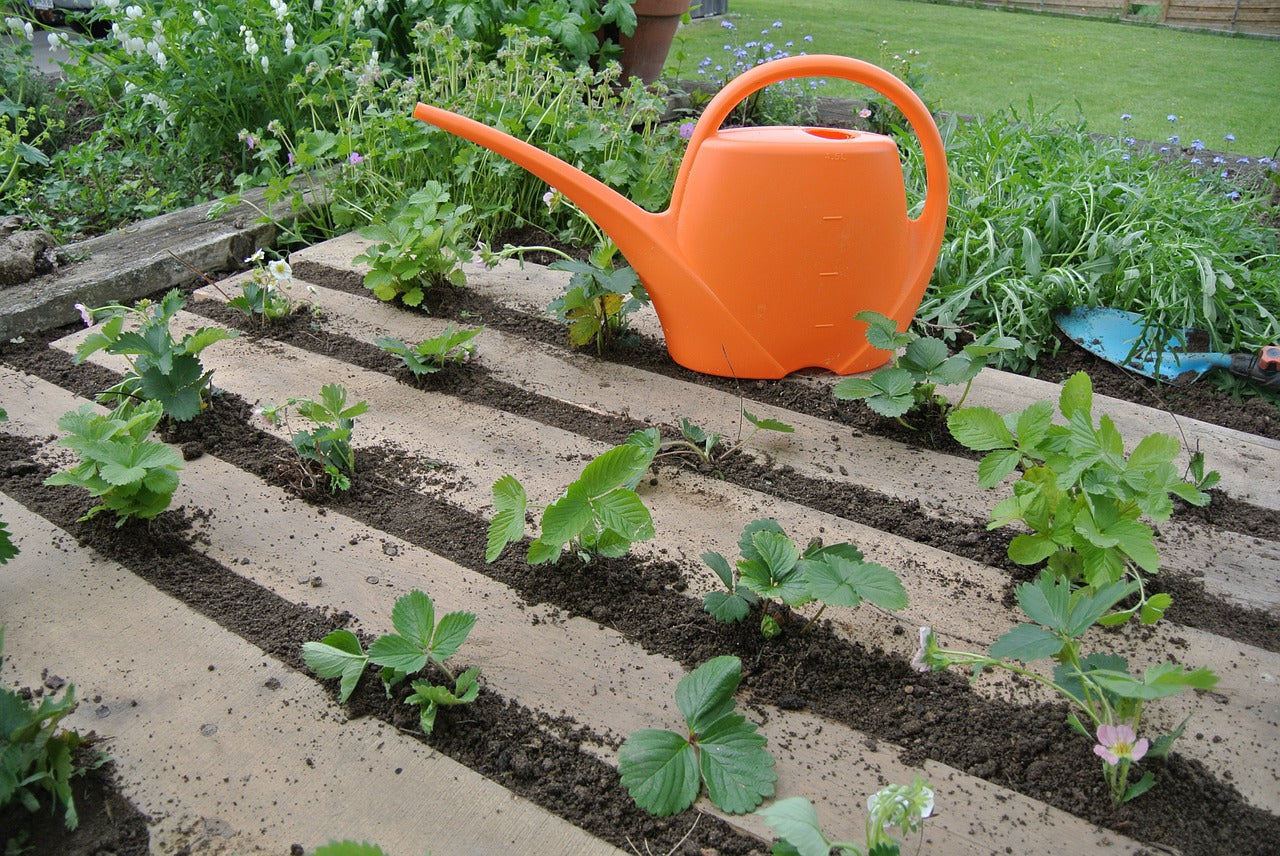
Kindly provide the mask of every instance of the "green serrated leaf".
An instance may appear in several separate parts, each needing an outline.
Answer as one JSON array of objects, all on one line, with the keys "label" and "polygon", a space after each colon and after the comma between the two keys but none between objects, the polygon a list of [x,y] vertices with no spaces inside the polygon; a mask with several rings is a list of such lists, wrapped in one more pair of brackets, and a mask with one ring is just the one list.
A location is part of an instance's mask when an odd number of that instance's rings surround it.
[{"label": "green serrated leaf", "polygon": [[967,407],[954,410],[947,416],[947,425],[953,437],[964,446],[975,451],[988,451],[1016,447],[1015,439],[1001,416],[992,409],[983,407]]},{"label": "green serrated leaf", "polygon": [[370,646],[368,651],[369,661],[375,664],[405,675],[417,673],[425,667],[429,658],[424,646],[419,646],[406,637],[396,634],[387,634],[376,639]]},{"label": "green serrated leaf", "polygon": [[340,701],[345,702],[354,690],[368,660],[356,636],[348,630],[338,630],[327,635],[319,642],[308,642],[303,644],[302,655],[305,663],[321,678],[340,678]]},{"label": "green serrated leaf", "polygon": [[996,659],[1012,659],[1029,662],[1054,656],[1060,652],[1065,644],[1062,638],[1051,631],[1039,626],[1028,624],[1019,624],[996,639],[989,649],[990,656]]},{"label": "green serrated leaf", "polygon": [[675,695],[676,701],[691,731],[697,733],[732,711],[734,707],[733,695],[741,681],[741,662],[737,657],[726,655],[712,658],[695,669],[679,682]]},{"label": "green serrated leaf", "polygon": [[433,661],[442,664],[445,660],[454,655],[466,639],[476,623],[478,617],[473,613],[462,611],[455,611],[441,617],[437,626],[431,643],[430,656]]},{"label": "green serrated leaf", "polygon": [[719,718],[698,735],[700,768],[711,802],[722,810],[732,814],[741,814],[755,809],[765,798],[773,794],[776,777],[773,758],[764,748],[767,739],[758,733],[755,725],[738,714],[731,714]]},{"label": "green serrated leaf", "polygon": [[431,598],[420,590],[416,589],[398,598],[393,605],[391,617],[393,626],[399,635],[410,641],[417,649],[426,649],[431,645],[435,624],[435,609]]},{"label": "green serrated leaf", "polygon": [[700,789],[700,774],[696,750],[684,737],[669,731],[657,729],[643,729],[630,735],[619,750],[619,771],[622,785],[627,789],[640,808],[660,818],[681,812],[692,805]]},{"label": "green serrated leaf", "polygon": [[509,543],[520,540],[524,535],[525,516],[527,508],[527,498],[525,490],[518,480],[510,475],[504,475],[496,481],[492,487],[493,500],[496,512],[488,527],[485,559],[488,564],[495,561]]},{"label": "green serrated leaf", "polygon": [[755,812],[776,835],[790,846],[797,856],[828,856],[833,845],[822,832],[816,811],[808,799],[801,797],[790,797],[776,801]]},{"label": "green serrated leaf", "polygon": [[908,601],[907,593],[900,580],[894,572],[876,563],[864,562],[853,562],[836,555],[828,555],[820,562],[811,562],[805,565],[811,596],[833,606],[856,606],[863,598],[883,609],[894,611],[906,608]]},{"label": "green serrated leaf", "polygon": [[[729,623],[737,623],[745,619],[750,612],[751,604],[743,594],[736,592],[728,592],[715,591],[706,593],[703,599],[704,610],[718,621]],[[744,593],[754,598],[753,594],[749,592]]]},{"label": "green serrated leaf", "polygon": [[587,497],[598,497],[626,484],[646,470],[650,462],[645,449],[639,446],[625,444],[604,452],[589,463],[575,482]]},{"label": "green serrated leaf", "polygon": [[733,571],[726,558],[718,552],[710,551],[702,553],[700,557],[717,575],[723,584],[731,591],[735,589],[735,583]]},{"label": "green serrated leaf", "polygon": [[633,491],[623,488],[618,488],[591,501],[590,505],[594,516],[605,526],[623,536],[630,542],[648,540],[654,536],[654,527],[650,513],[638,495]]},{"label": "green serrated leaf", "polygon": [[754,426],[759,429],[783,433],[794,433],[794,427],[777,419],[756,417],[744,408],[742,410],[743,416]]}]

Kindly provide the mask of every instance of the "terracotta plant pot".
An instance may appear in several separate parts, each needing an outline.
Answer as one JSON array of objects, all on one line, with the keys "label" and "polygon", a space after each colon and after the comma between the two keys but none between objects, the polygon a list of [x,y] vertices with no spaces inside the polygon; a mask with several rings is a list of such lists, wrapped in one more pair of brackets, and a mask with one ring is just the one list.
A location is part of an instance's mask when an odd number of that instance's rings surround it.
[{"label": "terracotta plant pot", "polygon": [[690,0],[637,0],[633,5],[637,18],[636,31],[630,36],[620,35],[619,40],[623,53],[621,60],[624,82],[631,77],[638,77],[647,84],[655,81],[660,76],[681,17],[690,7]]}]

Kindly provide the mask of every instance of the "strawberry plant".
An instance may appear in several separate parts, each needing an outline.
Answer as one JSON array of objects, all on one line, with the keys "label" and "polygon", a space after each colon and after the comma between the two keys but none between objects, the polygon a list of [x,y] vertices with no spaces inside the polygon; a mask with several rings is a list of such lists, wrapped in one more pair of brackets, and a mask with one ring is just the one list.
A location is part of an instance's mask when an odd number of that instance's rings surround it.
[{"label": "strawberry plant", "polygon": [[[158,302],[143,300],[131,308],[115,304],[92,309],[80,304],[76,305],[87,325],[93,327],[99,314],[107,318],[78,348],[73,358],[78,364],[99,350],[124,356],[130,366],[123,381],[103,393],[103,399],[119,401],[129,398],[160,402],[165,415],[176,421],[186,421],[195,417],[204,407],[210,390],[212,371],[206,371],[199,358],[200,352],[213,343],[235,337],[234,333],[216,327],[203,327],[175,341],[169,327],[172,317],[186,305],[181,292],[174,288]],[[129,318],[136,322],[136,329],[124,329]]]},{"label": "strawberry plant", "polygon": [[389,301],[399,297],[407,306],[418,307],[422,302],[427,288],[444,285],[464,286],[467,278],[461,266],[472,258],[470,205],[452,205],[448,192],[439,181],[427,181],[423,188],[393,206],[383,218],[360,232],[375,243],[352,260],[356,263],[368,263],[371,267],[363,282],[380,300]]},{"label": "strawberry plant", "polygon": [[[761,519],[746,525],[739,541],[741,557],[734,569],[723,555],[712,550],[700,556],[714,571],[728,590],[708,592],[704,597],[704,609],[719,621],[740,622],[762,601],[777,600],[789,608],[819,600],[822,605],[810,621],[809,627],[829,605],[855,607],[865,600],[887,610],[900,610],[907,605],[907,596],[900,580],[892,571],[878,564],[865,561],[862,552],[848,542],[824,546],[816,539],[802,551],[775,520]],[[775,611],[765,610],[761,618],[761,632],[767,639],[776,636],[782,631]]]},{"label": "strawberry plant", "polygon": [[679,681],[674,698],[687,726],[683,734],[661,729],[643,729],[630,735],[619,750],[619,770],[623,784],[641,808],[659,817],[679,813],[691,806],[705,784],[711,802],[726,813],[741,814],[752,810],[774,792],[774,759],[764,747],[767,738],[757,732],[757,726],[735,711],[734,694],[742,679],[741,660],[732,656],[720,656],[709,660]]},{"label": "strawberry plant", "polygon": [[378,337],[374,342],[385,352],[399,359],[414,376],[419,378],[439,371],[450,363],[464,363],[475,353],[475,346],[471,341],[485,328],[463,329],[450,326],[439,336],[428,339],[411,346],[399,339],[391,337]]},{"label": "strawberry plant", "polygon": [[100,414],[89,403],[61,417],[57,425],[69,434],[58,443],[74,451],[81,459],[79,464],[49,476],[44,483],[50,485],[72,485],[82,487],[101,502],[79,519],[88,520],[105,510],[117,514],[117,527],[132,518],[151,519],[167,508],[178,485],[182,460],[177,451],[163,443],[147,439],[164,413],[159,401],[146,401],[136,405],[127,401],[108,414]]},{"label": "strawberry plant", "polygon": [[381,677],[387,693],[406,678],[418,674],[431,664],[446,676],[449,685],[436,684],[425,678],[411,680],[412,692],[404,703],[420,707],[420,725],[426,734],[432,733],[439,707],[466,704],[477,698],[479,669],[473,668],[456,675],[445,665],[445,661],[456,653],[476,623],[475,614],[460,611],[448,613],[435,620],[435,607],[429,596],[417,589],[397,599],[392,610],[392,622],[395,632],[378,637],[365,652],[357,636],[349,630],[336,630],[317,642],[303,643],[302,656],[307,665],[321,678],[340,678],[340,700],[345,702],[354,690],[368,663],[381,666]]},{"label": "strawberry plant", "polygon": [[781,839],[772,850],[774,856],[828,856],[833,849],[841,856],[899,856],[900,843],[887,833],[888,828],[897,826],[904,836],[919,831],[934,809],[934,791],[918,777],[911,785],[889,785],[867,799],[865,851],[853,842],[831,841],[823,834],[816,811],[811,803],[803,797],[793,797],[777,801],[755,812]]},{"label": "strawberry plant", "polygon": [[1183,481],[1174,462],[1181,446],[1175,437],[1157,432],[1142,439],[1127,457],[1122,436],[1106,414],[1095,424],[1092,413],[1092,385],[1089,376],[1081,371],[1063,383],[1058,408],[1066,424],[1055,424],[1053,403],[1038,401],[1019,413],[1002,416],[987,407],[968,407],[951,412],[947,425],[957,441],[969,448],[987,453],[978,466],[979,484],[991,489],[1018,470],[1022,471],[1009,496],[994,507],[988,529],[1017,523],[1028,528],[1013,537],[1008,548],[1009,559],[1026,566],[1044,562],[1056,574],[1095,588],[1129,577],[1139,585],[1138,604],[1103,620],[1104,624],[1121,623],[1136,614],[1143,623],[1155,623],[1172,601],[1165,592],[1146,597],[1143,574],[1156,574],[1160,568],[1152,529],[1141,517],[1163,522],[1173,514],[1172,496],[1199,507],[1210,502],[1206,491],[1219,480],[1217,472],[1203,473],[1203,459],[1193,461],[1194,482]]},{"label": "strawberry plant", "polygon": [[[657,448],[657,429],[649,429],[632,435],[625,444],[606,451],[588,463],[576,480],[568,485],[559,499],[544,507],[540,522],[540,535],[530,544],[526,561],[532,565],[557,562],[566,548],[574,552],[585,562],[595,555],[616,557],[627,554],[632,543],[653,538],[654,530],[651,515],[634,489],[652,461]],[[494,562],[508,544],[524,537],[525,516],[528,506],[526,491],[514,476],[505,475],[492,485],[495,514],[488,527],[486,561]]]},{"label": "strawberry plant", "polygon": [[367,411],[367,402],[363,401],[347,406],[348,391],[340,384],[327,384],[322,387],[320,400],[289,398],[284,405],[266,405],[261,408],[261,415],[274,426],[285,420],[288,408],[294,408],[299,415],[309,421],[313,427],[295,432],[291,438],[291,444],[301,460],[319,465],[327,476],[331,493],[350,488],[350,477],[355,471],[354,453],[350,440],[356,417]]},{"label": "strawberry plant", "polygon": [[[957,354],[951,354],[942,339],[921,336],[913,331],[899,332],[894,321],[875,311],[863,311],[853,317],[868,324],[866,336],[872,347],[896,354],[891,364],[868,377],[851,377],[838,382],[833,389],[834,397],[841,400],[863,400],[876,413],[905,423],[901,418],[914,408],[937,408],[944,412],[963,405],[973,381],[994,354],[1020,347],[1016,339],[1000,337],[988,342],[980,340],[965,346]],[[938,385],[954,385],[965,383],[964,392],[954,406],[936,391]]]},{"label": "strawberry plant", "polygon": [[679,424],[682,439],[663,443],[662,449],[676,452],[691,451],[703,461],[708,463],[722,461],[741,450],[761,430],[783,433],[794,433],[794,427],[780,420],[758,417],[749,412],[744,406],[740,408],[741,417],[753,426],[749,434],[730,444],[722,434],[709,432],[685,418],[680,417]]},{"label": "strawberry plant", "polygon": [[[76,753],[86,740],[73,730],[59,728],[61,722],[77,708],[74,685],[68,684],[61,701],[47,694],[36,708],[11,688],[0,686],[0,810],[16,801],[32,814],[40,809],[37,791],[46,791],[51,798],[53,810],[63,805],[63,820],[68,829],[74,829],[79,825],[70,780],[87,769],[76,764]],[[0,664],[3,663],[4,628],[0,625]],[[99,754],[96,764],[104,763],[107,759]]]}]

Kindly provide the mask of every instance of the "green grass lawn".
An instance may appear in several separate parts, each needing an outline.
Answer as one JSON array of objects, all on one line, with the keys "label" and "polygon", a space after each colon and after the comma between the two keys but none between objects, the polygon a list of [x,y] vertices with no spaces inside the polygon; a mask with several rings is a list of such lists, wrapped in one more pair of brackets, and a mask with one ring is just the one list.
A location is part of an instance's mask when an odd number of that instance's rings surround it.
[{"label": "green grass lawn", "polygon": [[[986,115],[1006,107],[1025,109],[1029,102],[1066,120],[1081,114],[1093,132],[1121,133],[1121,114],[1132,114],[1122,133],[1160,142],[1177,133],[1185,145],[1198,138],[1208,147],[1256,156],[1273,154],[1280,145],[1280,41],[1220,36],[1092,20],[1028,14],[899,0],[790,0],[786,4],[761,0],[730,0],[728,17],[745,40],[780,20],[784,25],[771,40],[791,39],[809,52],[842,54],[881,64],[881,41],[887,41],[890,53],[921,52],[914,60],[928,75],[923,94],[930,106],[967,115]],[[717,19],[706,19],[683,28],[673,58],[681,47],[686,55],[679,73],[691,78],[701,57],[724,58],[728,33]],[[827,94],[857,94],[851,89],[827,88]],[[1233,145],[1223,142],[1229,132],[1237,137]],[[814,36],[812,44],[800,43],[805,34]]]}]

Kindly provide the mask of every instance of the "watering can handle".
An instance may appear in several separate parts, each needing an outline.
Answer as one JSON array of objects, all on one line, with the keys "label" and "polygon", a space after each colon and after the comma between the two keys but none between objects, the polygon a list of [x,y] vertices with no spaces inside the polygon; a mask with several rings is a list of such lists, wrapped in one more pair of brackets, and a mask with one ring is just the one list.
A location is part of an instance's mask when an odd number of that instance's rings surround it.
[{"label": "watering can handle", "polygon": [[924,206],[920,215],[912,224],[912,269],[908,272],[909,291],[916,295],[922,294],[934,264],[945,226],[949,191],[945,150],[936,125],[926,106],[908,86],[886,70],[867,62],[844,56],[822,54],[787,57],[758,65],[731,80],[708,104],[693,131],[674,185],[671,210],[680,210],[687,176],[702,143],[717,131],[733,109],[751,94],[773,83],[790,78],[823,76],[838,77],[867,86],[888,97],[904,114],[920,141],[926,169],[927,188]]}]

